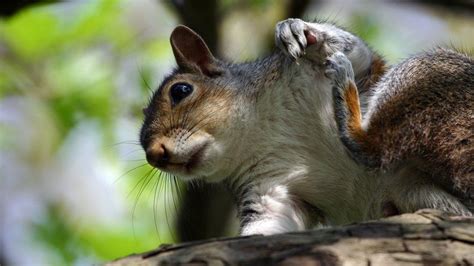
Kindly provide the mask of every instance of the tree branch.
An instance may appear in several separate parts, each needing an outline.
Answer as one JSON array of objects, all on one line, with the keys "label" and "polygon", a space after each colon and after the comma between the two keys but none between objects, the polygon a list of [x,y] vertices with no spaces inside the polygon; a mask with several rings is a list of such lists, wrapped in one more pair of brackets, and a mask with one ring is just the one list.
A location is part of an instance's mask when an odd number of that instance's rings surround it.
[{"label": "tree branch", "polygon": [[474,217],[450,217],[436,210],[422,210],[412,214],[405,214],[384,219],[339,227],[319,229],[309,231],[269,236],[256,236],[216,239],[163,246],[155,250],[145,253],[126,257],[107,264],[112,266],[119,265],[173,265],[177,264],[202,265],[210,264],[215,265],[272,265],[276,264],[293,265],[396,265],[404,264],[417,265],[474,265]]}]

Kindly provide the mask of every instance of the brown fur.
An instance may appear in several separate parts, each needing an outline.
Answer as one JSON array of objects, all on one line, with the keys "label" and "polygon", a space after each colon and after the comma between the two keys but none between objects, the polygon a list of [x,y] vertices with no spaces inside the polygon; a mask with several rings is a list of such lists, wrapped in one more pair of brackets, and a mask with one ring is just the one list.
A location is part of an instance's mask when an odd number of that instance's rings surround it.
[{"label": "brown fur", "polygon": [[[213,87],[211,82],[208,81],[200,75],[186,74],[178,74],[163,85],[160,97],[156,97],[156,102],[152,102],[149,108],[154,108],[159,115],[159,124],[155,125],[154,131],[163,136],[169,135],[179,128],[187,130],[201,130],[210,134],[214,134],[217,129],[226,123],[230,111],[229,106],[230,101],[236,99],[229,90],[222,90],[217,86]],[[164,95],[169,95],[169,90],[172,84],[185,82],[193,85],[195,92],[178,105],[172,108],[170,97],[164,97]]]},{"label": "brown fur", "polygon": [[474,188],[474,62],[472,58],[453,51],[440,49],[429,53],[420,55],[409,59],[394,68],[392,72],[385,76],[381,83],[375,90],[387,90],[380,98],[375,110],[369,121],[365,134],[360,131],[360,123],[358,109],[352,87],[347,88],[345,101],[350,115],[347,126],[352,137],[361,147],[368,157],[379,162],[380,168],[391,169],[410,161],[414,162],[436,182],[454,192],[468,192]]},{"label": "brown fur", "polygon": [[[440,174],[432,180],[465,180],[464,176],[459,179],[449,171],[464,170],[449,161],[469,167],[472,160],[469,156],[470,138],[466,139],[466,125],[456,121],[468,122],[470,106],[465,109],[458,107],[472,102],[464,93],[445,88],[458,88],[460,84],[472,84],[472,73],[461,77],[458,66],[449,55],[439,57],[426,55],[406,61],[387,74],[383,60],[372,52],[364,43],[348,33],[328,24],[308,24],[296,19],[289,19],[276,26],[277,44],[282,50],[260,60],[239,64],[227,63],[214,58],[200,36],[184,26],[178,26],[171,35],[171,42],[178,69],[167,78],[155,93],[147,109],[140,140],[150,163],[160,169],[186,180],[197,178],[210,182],[225,181],[236,197],[242,226],[241,234],[271,234],[304,229],[321,222],[338,224],[379,217],[383,212],[387,215],[431,207],[463,214],[470,213],[460,201],[411,168],[388,174],[367,170],[352,161],[344,151],[337,136],[331,115],[334,111],[341,140],[349,149],[354,148],[352,158],[359,162],[366,160],[377,160],[377,168],[393,168],[406,162],[419,161],[431,175]],[[307,49],[297,36],[304,36],[305,27],[331,39],[321,39]],[[374,92],[379,97],[369,111],[372,115],[367,130],[361,116],[365,109],[366,99]],[[182,98],[170,96],[170,88],[178,82],[188,84]],[[450,142],[450,134],[460,132],[458,139],[465,149],[452,149]],[[361,94],[362,109],[354,80],[347,83],[355,74]],[[333,111],[330,107],[331,87],[336,104]],[[459,97],[450,103],[451,92]],[[293,60],[302,56],[300,64],[295,64]],[[441,101],[441,107],[432,107]],[[457,127],[452,133],[448,127]]]},{"label": "brown fur", "polygon": [[360,93],[364,93],[370,90],[381,78],[386,72],[387,71],[387,67],[386,63],[381,56],[375,53],[373,53],[372,61],[368,72],[365,78],[361,79],[358,83],[358,88]]},{"label": "brown fur", "polygon": [[362,129],[361,124],[361,113],[357,88],[351,80],[348,84],[345,90],[344,99],[345,99],[349,114],[348,121],[348,128],[350,133],[356,139],[360,142],[365,137],[365,133]]}]

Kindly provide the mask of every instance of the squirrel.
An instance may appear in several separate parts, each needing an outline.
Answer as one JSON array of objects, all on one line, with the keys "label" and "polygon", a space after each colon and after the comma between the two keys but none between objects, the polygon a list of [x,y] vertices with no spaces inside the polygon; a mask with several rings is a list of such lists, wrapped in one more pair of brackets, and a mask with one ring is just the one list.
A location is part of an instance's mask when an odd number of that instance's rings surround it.
[{"label": "squirrel", "polygon": [[[341,139],[353,159],[369,168],[389,170],[411,163],[438,185],[442,186],[451,193],[467,199],[474,199],[474,59],[464,54],[451,50],[439,48],[409,58],[394,67],[371,89],[372,93],[367,99],[367,109],[363,114],[359,100],[357,87],[352,74],[346,72],[346,78],[337,79],[342,83],[335,84],[334,91],[335,117]],[[350,68],[349,61],[346,69]]]},{"label": "squirrel", "polygon": [[140,133],[140,141],[150,165],[185,180],[199,179],[208,182],[224,182],[235,197],[239,217],[241,235],[260,234],[266,235],[307,229],[317,226],[346,224],[426,208],[435,208],[459,215],[472,215],[473,208],[460,193],[472,189],[472,161],[473,59],[455,51],[442,49],[412,57],[393,67],[387,66],[384,60],[357,36],[328,22],[308,22],[298,19],[288,19],[276,24],[275,37],[277,52],[252,62],[232,63],[215,58],[199,35],[185,26],[176,26],[169,39],[178,67],[164,79],[144,109],[144,121]]}]

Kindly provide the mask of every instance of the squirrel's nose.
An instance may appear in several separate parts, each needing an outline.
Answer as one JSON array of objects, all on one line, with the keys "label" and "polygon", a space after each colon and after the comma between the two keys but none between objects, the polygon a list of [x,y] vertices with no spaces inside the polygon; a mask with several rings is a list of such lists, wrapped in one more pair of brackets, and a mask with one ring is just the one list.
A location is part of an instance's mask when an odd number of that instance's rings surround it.
[{"label": "squirrel's nose", "polygon": [[146,150],[146,158],[149,164],[156,167],[164,166],[169,162],[170,156],[169,158],[169,153],[163,143],[155,142],[150,145]]}]

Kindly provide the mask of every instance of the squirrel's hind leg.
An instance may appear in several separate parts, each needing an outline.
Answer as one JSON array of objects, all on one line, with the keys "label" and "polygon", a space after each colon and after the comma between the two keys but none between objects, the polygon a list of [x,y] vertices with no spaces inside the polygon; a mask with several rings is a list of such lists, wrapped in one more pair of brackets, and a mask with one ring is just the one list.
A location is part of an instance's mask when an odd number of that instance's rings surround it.
[{"label": "squirrel's hind leg", "polygon": [[352,158],[356,161],[370,167],[379,167],[380,161],[377,155],[376,146],[371,144],[367,134],[362,127],[362,118],[358,90],[354,78],[354,74],[351,63],[347,57],[341,52],[337,52],[327,58],[325,75],[332,80],[332,86],[334,102],[334,112],[340,138]]}]

